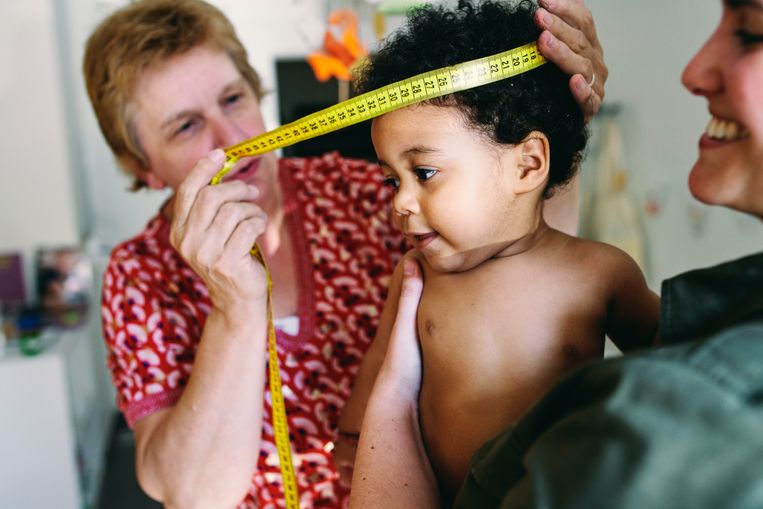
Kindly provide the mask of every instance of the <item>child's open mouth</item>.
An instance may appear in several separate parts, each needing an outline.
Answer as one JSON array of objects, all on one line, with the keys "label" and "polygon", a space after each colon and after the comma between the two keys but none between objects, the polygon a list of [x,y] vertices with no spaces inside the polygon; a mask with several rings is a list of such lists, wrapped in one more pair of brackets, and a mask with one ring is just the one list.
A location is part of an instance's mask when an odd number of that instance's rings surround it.
[{"label": "child's open mouth", "polygon": [[425,234],[415,234],[409,235],[413,242],[414,247],[420,250],[423,249],[431,243],[438,235],[438,234],[434,232],[430,232]]}]

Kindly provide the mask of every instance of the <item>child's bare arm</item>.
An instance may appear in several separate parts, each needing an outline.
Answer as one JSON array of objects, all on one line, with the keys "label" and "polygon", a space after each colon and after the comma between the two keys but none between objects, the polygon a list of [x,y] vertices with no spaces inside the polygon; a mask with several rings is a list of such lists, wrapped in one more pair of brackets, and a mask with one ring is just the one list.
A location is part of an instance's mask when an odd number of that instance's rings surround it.
[{"label": "child's bare arm", "polygon": [[410,252],[404,259],[399,262],[392,276],[386,302],[380,318],[375,339],[363,359],[351,393],[341,413],[338,424],[338,434],[334,452],[335,463],[342,477],[343,482],[349,483],[351,479],[356,447],[367,403],[375,381],[386,354],[388,341],[397,311],[402,277],[402,268],[403,260],[411,256]]},{"label": "child's bare arm", "polygon": [[659,297],[647,285],[644,275],[635,261],[626,254],[618,250],[613,249],[609,256],[609,272],[612,276],[612,298],[609,305],[606,335],[622,350],[626,351],[651,346],[657,343],[657,338],[659,315]]}]

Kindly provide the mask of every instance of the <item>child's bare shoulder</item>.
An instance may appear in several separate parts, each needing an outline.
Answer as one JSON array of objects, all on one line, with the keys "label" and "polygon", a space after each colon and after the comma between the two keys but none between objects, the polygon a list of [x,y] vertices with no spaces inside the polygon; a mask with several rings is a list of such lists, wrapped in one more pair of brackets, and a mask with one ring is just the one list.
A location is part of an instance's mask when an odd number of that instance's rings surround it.
[{"label": "child's bare shoulder", "polygon": [[588,258],[583,260],[589,259],[593,262],[626,263],[633,261],[631,256],[621,249],[613,245],[598,241],[570,236],[562,233],[562,235],[569,237],[571,248],[582,254],[586,254]]},{"label": "child's bare shoulder", "polygon": [[554,240],[564,247],[557,250],[558,255],[564,258],[570,269],[586,271],[590,277],[600,278],[611,283],[624,277],[628,278],[636,276],[643,277],[641,268],[631,256],[620,248],[603,242],[571,236],[560,232],[556,232],[557,239]]}]

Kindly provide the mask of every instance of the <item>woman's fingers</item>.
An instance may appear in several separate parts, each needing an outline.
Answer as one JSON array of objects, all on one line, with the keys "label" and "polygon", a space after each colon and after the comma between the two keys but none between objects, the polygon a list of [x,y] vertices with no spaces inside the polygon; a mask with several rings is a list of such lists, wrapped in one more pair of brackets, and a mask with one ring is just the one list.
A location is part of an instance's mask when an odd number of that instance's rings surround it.
[{"label": "woman's fingers", "polygon": [[[196,198],[186,216],[185,224],[181,226],[180,219],[176,217],[174,233],[176,240],[193,238],[210,234],[215,235],[220,233],[215,226],[215,223],[221,221],[225,224],[236,210],[230,208],[237,204],[247,204],[258,195],[258,189],[239,181],[235,181],[214,186],[207,185],[196,193]],[[235,214],[241,216],[241,210]],[[223,214],[222,218],[218,217]]]},{"label": "woman's fingers", "polygon": [[216,149],[204,156],[196,165],[179,187],[176,193],[174,207],[174,222],[178,228],[183,229],[187,221],[190,212],[199,192],[208,186],[210,181],[221,168],[226,156],[222,149]]},{"label": "woman's fingers", "polygon": [[541,0],[542,7],[536,11],[536,22],[543,31],[539,39],[539,47],[543,55],[565,72],[571,75],[570,90],[587,118],[592,118],[599,109],[605,93],[605,83],[608,77],[608,70],[604,62],[602,49],[598,39],[593,19],[590,12],[581,0]]},{"label": "woman's fingers", "polygon": [[596,114],[599,110],[603,99],[603,86],[600,93],[596,92],[596,87],[591,87],[582,75],[577,74],[570,77],[570,89],[574,98],[581,108],[585,116],[586,121],[590,121]]},{"label": "woman's fingers", "polygon": [[[541,42],[548,46],[549,54],[546,58],[552,58],[555,64],[562,69],[570,73],[581,73],[592,70],[594,65],[593,58],[599,52],[598,43],[588,38],[577,26],[569,24],[555,15],[543,9],[539,9],[536,13],[536,19],[545,32],[541,37]],[[591,66],[585,69],[581,64]]]},{"label": "woman's fingers", "polygon": [[[249,228],[253,235],[249,240],[249,248],[253,244],[256,236],[260,234],[267,220],[266,216],[257,205],[247,202],[231,202],[222,202],[216,211],[213,219],[206,228],[200,230],[199,235],[195,235],[191,230],[193,227],[189,228],[186,239],[195,240],[194,244],[198,246],[196,255],[204,253],[204,258],[198,260],[205,265],[211,264],[213,260],[219,258],[223,252],[234,247],[236,242],[232,243],[233,235],[242,229]],[[262,224],[262,228],[252,228],[245,226],[251,221]],[[248,248],[239,251],[239,253],[248,253]]]},{"label": "woman's fingers", "polygon": [[268,216],[252,201],[258,194],[257,189],[240,181],[224,182],[213,187],[208,183],[222,166],[225,154],[217,149],[201,159],[178,189],[170,235],[171,242],[198,275],[204,279],[214,303],[230,305],[262,297],[267,286],[263,266],[249,255],[255,240],[265,231]]},{"label": "woman's fingers", "polygon": [[[600,47],[594,21],[591,13],[582,0],[539,0],[540,6],[539,11],[544,11],[554,17],[549,19],[550,23],[558,22],[553,26],[545,27],[558,35],[560,39],[566,42],[574,41],[577,37],[576,32],[580,32],[593,47]],[[538,13],[542,16],[542,12]]]},{"label": "woman's fingers", "polygon": [[214,175],[220,166],[207,156],[201,160],[181,185],[176,196],[175,211],[170,238],[174,246],[182,253],[188,251],[187,243],[194,244],[193,239],[209,234],[209,231],[224,207],[231,203],[247,203],[255,198],[259,194],[257,189],[242,182],[238,181],[225,182],[215,186],[209,186],[210,174]]},{"label": "woman's fingers", "polygon": [[239,257],[243,255],[247,259],[251,258],[250,252],[255,242],[265,230],[268,220],[267,216],[262,210],[255,206],[256,210],[252,211],[247,217],[243,218],[236,223],[226,241],[225,250],[231,257]]}]

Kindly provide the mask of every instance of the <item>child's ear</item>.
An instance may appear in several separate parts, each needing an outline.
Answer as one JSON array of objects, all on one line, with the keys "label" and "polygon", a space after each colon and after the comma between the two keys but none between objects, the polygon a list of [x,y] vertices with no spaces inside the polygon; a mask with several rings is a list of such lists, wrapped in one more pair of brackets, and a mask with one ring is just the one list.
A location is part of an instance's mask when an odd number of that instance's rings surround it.
[{"label": "child's ear", "polygon": [[539,188],[544,189],[547,182],[550,165],[550,150],[548,138],[545,134],[538,131],[532,131],[526,138],[515,147],[518,152],[516,155],[518,159],[516,179],[515,182],[515,193],[520,194],[530,192]]}]

